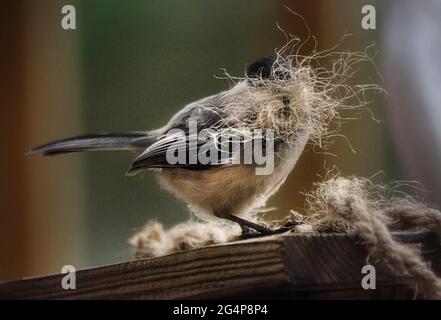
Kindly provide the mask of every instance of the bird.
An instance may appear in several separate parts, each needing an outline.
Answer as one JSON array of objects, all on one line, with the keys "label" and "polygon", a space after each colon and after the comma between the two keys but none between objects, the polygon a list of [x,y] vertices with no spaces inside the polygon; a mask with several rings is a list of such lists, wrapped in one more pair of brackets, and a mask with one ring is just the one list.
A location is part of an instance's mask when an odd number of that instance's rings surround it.
[{"label": "bird", "polygon": [[[48,143],[32,149],[27,154],[49,156],[73,152],[102,150],[117,151],[130,151],[136,155],[127,172],[130,176],[146,170],[152,170],[158,172],[160,184],[186,203],[197,214],[229,220],[240,225],[244,235],[269,235],[288,231],[300,222],[292,221],[279,228],[272,228],[247,218],[249,213],[255,209],[264,206],[269,197],[278,190],[294,167],[308,140],[309,134],[307,130],[298,130],[294,127],[286,127],[287,120],[299,115],[296,89],[292,91],[291,69],[295,68],[290,61],[275,55],[261,57],[246,68],[245,76],[241,78],[230,88],[186,105],[171,118],[166,125],[153,130],[118,133],[102,133],[77,136]],[[220,148],[222,134],[206,139],[196,138],[191,145],[191,121],[194,121],[199,129],[220,132],[228,129],[240,133],[245,129],[275,130],[280,133],[282,127],[284,135],[279,134],[268,140],[262,136],[249,136],[239,141],[239,149],[231,148],[233,139],[227,140],[227,148]],[[239,152],[244,151],[245,141],[260,142],[262,149],[273,156],[273,166],[271,172],[266,174],[256,174],[256,161],[247,164],[231,161],[240,158]],[[209,154],[215,156],[213,161],[188,161],[189,154],[193,151],[199,152],[208,146],[214,147]],[[186,161],[170,161],[170,149],[185,154]]]}]

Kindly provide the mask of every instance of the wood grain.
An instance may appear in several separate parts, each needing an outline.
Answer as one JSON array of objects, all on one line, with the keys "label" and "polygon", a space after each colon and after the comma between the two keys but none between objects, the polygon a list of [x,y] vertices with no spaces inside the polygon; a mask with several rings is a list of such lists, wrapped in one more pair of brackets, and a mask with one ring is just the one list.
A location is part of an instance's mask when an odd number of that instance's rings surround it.
[{"label": "wood grain", "polygon": [[[360,285],[362,276],[361,269],[366,263],[366,252],[363,247],[354,243],[354,239],[345,234],[305,234],[303,235],[281,235],[249,240],[185,251],[157,258],[135,260],[118,264],[77,271],[76,276],[77,290],[63,290],[61,286],[61,274],[0,284],[0,298],[5,299],[168,299],[261,298],[314,298],[327,299],[350,298],[384,299],[397,298],[411,298],[413,293],[406,285],[405,279],[397,278],[386,266],[376,265],[377,275],[377,290],[362,290]],[[441,251],[439,239],[432,233],[421,232],[417,233],[398,233],[394,235],[401,241],[420,246],[425,258],[431,261],[434,270],[440,271]]]}]

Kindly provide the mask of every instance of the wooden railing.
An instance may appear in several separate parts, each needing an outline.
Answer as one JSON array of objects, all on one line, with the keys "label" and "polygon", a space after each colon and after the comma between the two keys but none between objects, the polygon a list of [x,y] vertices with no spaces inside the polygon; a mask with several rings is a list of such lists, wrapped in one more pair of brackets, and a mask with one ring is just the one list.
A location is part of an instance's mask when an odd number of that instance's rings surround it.
[{"label": "wooden railing", "polygon": [[[406,286],[406,279],[398,277],[386,266],[374,263],[376,274],[376,289],[364,290],[360,284],[364,275],[361,271],[363,266],[367,264],[367,255],[365,249],[355,239],[343,234],[305,234],[301,235],[281,235],[241,241],[180,252],[162,257],[136,260],[112,265],[76,271],[76,290],[63,290],[61,283],[64,274],[60,274],[22,280],[0,284],[0,298],[13,299],[173,299],[258,298],[388,299],[400,299],[413,298],[414,292]],[[408,233],[394,234],[400,241],[419,245],[425,258],[430,261],[433,269],[440,275],[441,269],[441,250],[439,238],[430,232]]]}]

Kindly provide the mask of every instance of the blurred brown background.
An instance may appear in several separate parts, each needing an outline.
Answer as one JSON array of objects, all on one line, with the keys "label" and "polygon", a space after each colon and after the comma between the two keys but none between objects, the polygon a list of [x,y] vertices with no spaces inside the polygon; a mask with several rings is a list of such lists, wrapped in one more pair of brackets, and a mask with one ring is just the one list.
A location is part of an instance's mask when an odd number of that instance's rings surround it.
[{"label": "blurred brown background", "polygon": [[[308,33],[303,21],[286,10],[284,4],[303,16],[322,50],[331,47],[340,41],[343,34],[353,34],[344,42],[344,49],[361,51],[374,42],[379,55],[375,60],[385,78],[385,82],[370,68],[361,68],[357,76],[362,83],[380,83],[391,95],[377,97],[370,108],[381,123],[374,122],[368,111],[361,112],[360,119],[346,123],[341,133],[348,137],[355,154],[344,139],[337,138],[329,151],[339,156],[333,157],[313,152],[310,148],[303,155],[288,181],[270,203],[280,212],[303,208],[302,192],[310,189],[313,182],[322,179],[327,169],[337,166],[343,174],[370,177],[381,171],[376,180],[408,179],[421,181],[429,192],[426,196],[429,202],[439,204],[440,171],[437,165],[440,146],[434,119],[438,120],[440,71],[440,62],[439,25],[420,26],[418,21],[432,21],[439,17],[440,7],[437,1],[421,1],[417,8],[409,1],[299,1],[232,1],[97,1],[71,1],[1,0],[0,23],[0,140],[1,144],[0,221],[0,280],[57,272],[66,264],[82,267],[123,261],[133,257],[126,240],[149,219],[157,218],[168,226],[187,219],[189,215],[185,205],[160,189],[152,175],[132,178],[124,176],[132,155],[121,153],[74,154],[52,158],[26,157],[25,152],[31,147],[51,140],[82,133],[151,129],[162,125],[184,104],[226,88],[229,84],[212,76],[223,74],[218,68],[226,68],[231,74],[242,75],[246,64],[284,44],[283,34],[276,28],[276,21],[287,31],[304,39]],[[77,17],[77,30],[62,30],[61,25],[61,7],[66,4],[75,5]],[[377,13],[377,30],[361,29],[361,7],[366,4],[374,5]],[[418,57],[420,68],[411,69]],[[426,77],[417,75],[423,70]]]}]

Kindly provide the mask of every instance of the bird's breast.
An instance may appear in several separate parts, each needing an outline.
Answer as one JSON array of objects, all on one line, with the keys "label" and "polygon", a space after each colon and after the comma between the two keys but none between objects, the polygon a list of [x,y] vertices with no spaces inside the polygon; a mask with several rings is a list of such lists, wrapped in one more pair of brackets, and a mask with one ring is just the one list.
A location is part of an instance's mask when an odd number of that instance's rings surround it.
[{"label": "bird's breast", "polygon": [[256,175],[256,167],[249,165],[235,165],[202,170],[191,170],[179,168],[166,168],[161,170],[160,181],[164,187],[186,202],[194,209],[199,212],[211,215],[217,210],[221,210],[240,215],[250,211],[251,209],[263,206],[269,197],[279,189],[295,165],[308,140],[308,135],[302,133],[293,137],[288,143],[278,144],[275,151],[274,170],[270,175]]}]

